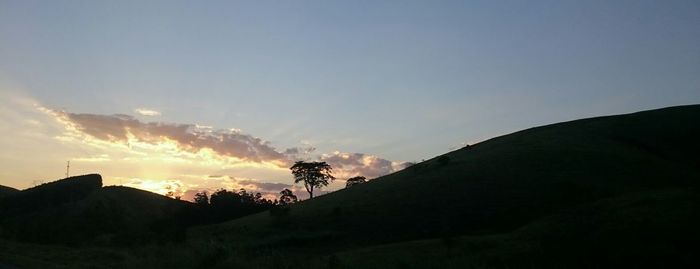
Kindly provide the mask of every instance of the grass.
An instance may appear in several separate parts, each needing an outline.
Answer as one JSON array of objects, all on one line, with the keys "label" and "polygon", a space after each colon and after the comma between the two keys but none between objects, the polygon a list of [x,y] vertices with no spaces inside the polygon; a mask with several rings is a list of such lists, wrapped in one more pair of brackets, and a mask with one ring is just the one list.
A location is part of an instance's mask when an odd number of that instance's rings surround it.
[{"label": "grass", "polygon": [[16,266],[19,268],[112,268],[119,267],[126,259],[126,255],[118,250],[103,248],[74,248],[56,245],[46,245],[22,243],[11,241],[0,240],[0,264]]}]

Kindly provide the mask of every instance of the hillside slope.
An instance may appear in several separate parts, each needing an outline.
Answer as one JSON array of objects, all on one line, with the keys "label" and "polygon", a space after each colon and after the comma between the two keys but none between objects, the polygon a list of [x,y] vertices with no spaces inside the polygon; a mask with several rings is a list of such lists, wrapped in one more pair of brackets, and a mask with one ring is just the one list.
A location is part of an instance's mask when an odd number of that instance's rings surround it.
[{"label": "hillside slope", "polygon": [[216,237],[224,241],[274,246],[308,246],[321,247],[326,251],[390,242],[455,235],[478,235],[510,232],[542,218],[589,205],[601,200],[639,192],[673,189],[695,190],[700,179],[700,144],[693,141],[700,136],[700,105],[667,108],[623,115],[592,118],[533,128],[496,138],[446,154],[450,161],[442,165],[435,159],[420,163],[401,171],[349,189],[342,190],[297,204],[281,214],[262,213],[220,225],[201,228],[193,232],[198,238]]},{"label": "hillside slope", "polygon": [[19,192],[19,190],[6,186],[0,185],[0,198],[14,194]]}]

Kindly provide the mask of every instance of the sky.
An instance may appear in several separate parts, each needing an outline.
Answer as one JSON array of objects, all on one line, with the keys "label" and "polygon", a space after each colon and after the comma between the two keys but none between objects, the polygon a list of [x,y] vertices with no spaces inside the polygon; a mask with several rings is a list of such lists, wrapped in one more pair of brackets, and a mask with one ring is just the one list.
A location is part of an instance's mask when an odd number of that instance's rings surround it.
[{"label": "sky", "polygon": [[322,160],[331,164],[338,179],[324,190],[343,188],[343,179],[358,175],[374,178],[402,169],[406,163],[428,159],[463,146],[530,127],[581,118],[700,103],[700,1],[208,1],[0,1],[0,171],[0,184],[22,189],[65,177],[66,161],[71,161],[70,174],[101,173],[105,185],[125,185],[162,193],[173,191],[188,199],[195,191],[244,188],[271,196],[286,187],[303,194],[303,187],[294,184],[288,167],[296,160]]}]

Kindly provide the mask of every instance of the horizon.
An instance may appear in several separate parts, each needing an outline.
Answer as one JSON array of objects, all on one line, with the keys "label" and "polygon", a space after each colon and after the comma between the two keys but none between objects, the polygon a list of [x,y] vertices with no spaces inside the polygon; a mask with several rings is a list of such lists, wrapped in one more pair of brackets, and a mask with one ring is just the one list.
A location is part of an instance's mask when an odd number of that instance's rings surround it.
[{"label": "horizon", "polygon": [[[528,128],[570,120],[700,103],[700,2],[688,1],[642,2],[634,1],[570,3],[493,3],[489,1],[428,3],[386,1],[366,3],[316,2],[290,3],[250,2],[193,4],[182,2],[126,2],[112,3],[0,1],[0,130],[6,135],[0,142],[0,184],[24,190],[39,180],[62,178],[67,160],[71,162],[71,175],[100,173],[105,185],[122,185],[160,193],[174,188],[188,200],[195,191],[244,188],[271,195],[286,187],[305,198],[303,187],[293,184],[288,167],[293,160],[323,160],[332,165],[339,179],[360,175],[371,179],[400,170],[405,163],[428,159],[457,148]],[[338,180],[323,191],[342,189],[343,181]]]},{"label": "horizon", "polygon": [[[75,174],[71,174],[66,177],[60,178],[50,178],[45,180],[33,180],[30,187],[22,188],[17,188],[13,186],[0,184],[0,186],[5,186],[20,190],[28,189],[49,183],[75,177],[80,177],[94,174],[101,175],[103,182],[102,187],[118,186],[119,187],[127,187],[146,191],[165,196],[168,194],[167,192],[174,190],[173,197],[187,201],[194,202],[194,195],[199,192],[204,192],[210,194],[222,189],[233,191],[243,189],[247,191],[251,190],[255,192],[259,192],[263,194],[263,198],[271,200],[276,200],[280,195],[272,191],[259,191],[264,188],[258,187],[258,184],[264,185],[267,184],[277,185],[280,190],[288,188],[293,190],[295,194],[303,196],[298,196],[299,201],[307,200],[303,198],[304,190],[301,186],[297,186],[293,184],[256,182],[246,185],[240,185],[240,188],[226,186],[215,188],[193,188],[188,191],[177,192],[177,189],[171,189],[167,187],[172,185],[163,185],[158,183],[168,182],[168,179],[161,182],[148,180],[144,183],[153,184],[150,188],[147,186],[134,186],[129,184],[125,185],[121,182],[117,184],[104,184],[104,175],[98,172],[93,173]],[[472,144],[465,144],[460,147],[451,148],[442,154],[430,158],[437,157],[450,152],[459,150],[465,146],[471,146],[497,138],[533,128],[588,119],[603,117],[624,115],[650,111],[689,106],[696,106],[700,104],[682,104],[673,106],[649,109],[618,114],[599,115],[587,118],[573,119],[571,120],[528,127],[524,129],[514,131],[488,138],[482,141],[478,141]],[[331,193],[338,190],[343,189],[343,186],[337,186],[330,190],[318,190],[316,196],[320,196]],[[402,167],[390,172],[386,174],[382,174],[370,180],[382,177],[402,170],[407,167]],[[235,181],[241,179],[229,176],[214,176],[210,175],[209,178],[227,178]],[[141,181],[139,178],[132,178],[132,185],[134,180]],[[351,176],[338,180],[343,181]],[[250,179],[242,179],[246,182]],[[244,186],[253,187],[248,189]],[[69,160],[67,166],[71,165]],[[406,162],[407,165],[412,162]],[[307,161],[315,161],[313,160],[304,160]],[[66,169],[66,173],[70,172]]]}]

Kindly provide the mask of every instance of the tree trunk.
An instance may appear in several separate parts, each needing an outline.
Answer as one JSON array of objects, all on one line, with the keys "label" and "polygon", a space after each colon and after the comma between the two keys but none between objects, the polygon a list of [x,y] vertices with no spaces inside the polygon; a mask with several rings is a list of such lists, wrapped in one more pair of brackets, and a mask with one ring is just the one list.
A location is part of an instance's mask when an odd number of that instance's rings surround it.
[{"label": "tree trunk", "polygon": [[313,186],[305,182],[305,188],[309,194],[310,196],[309,200],[310,199],[313,198]]}]

